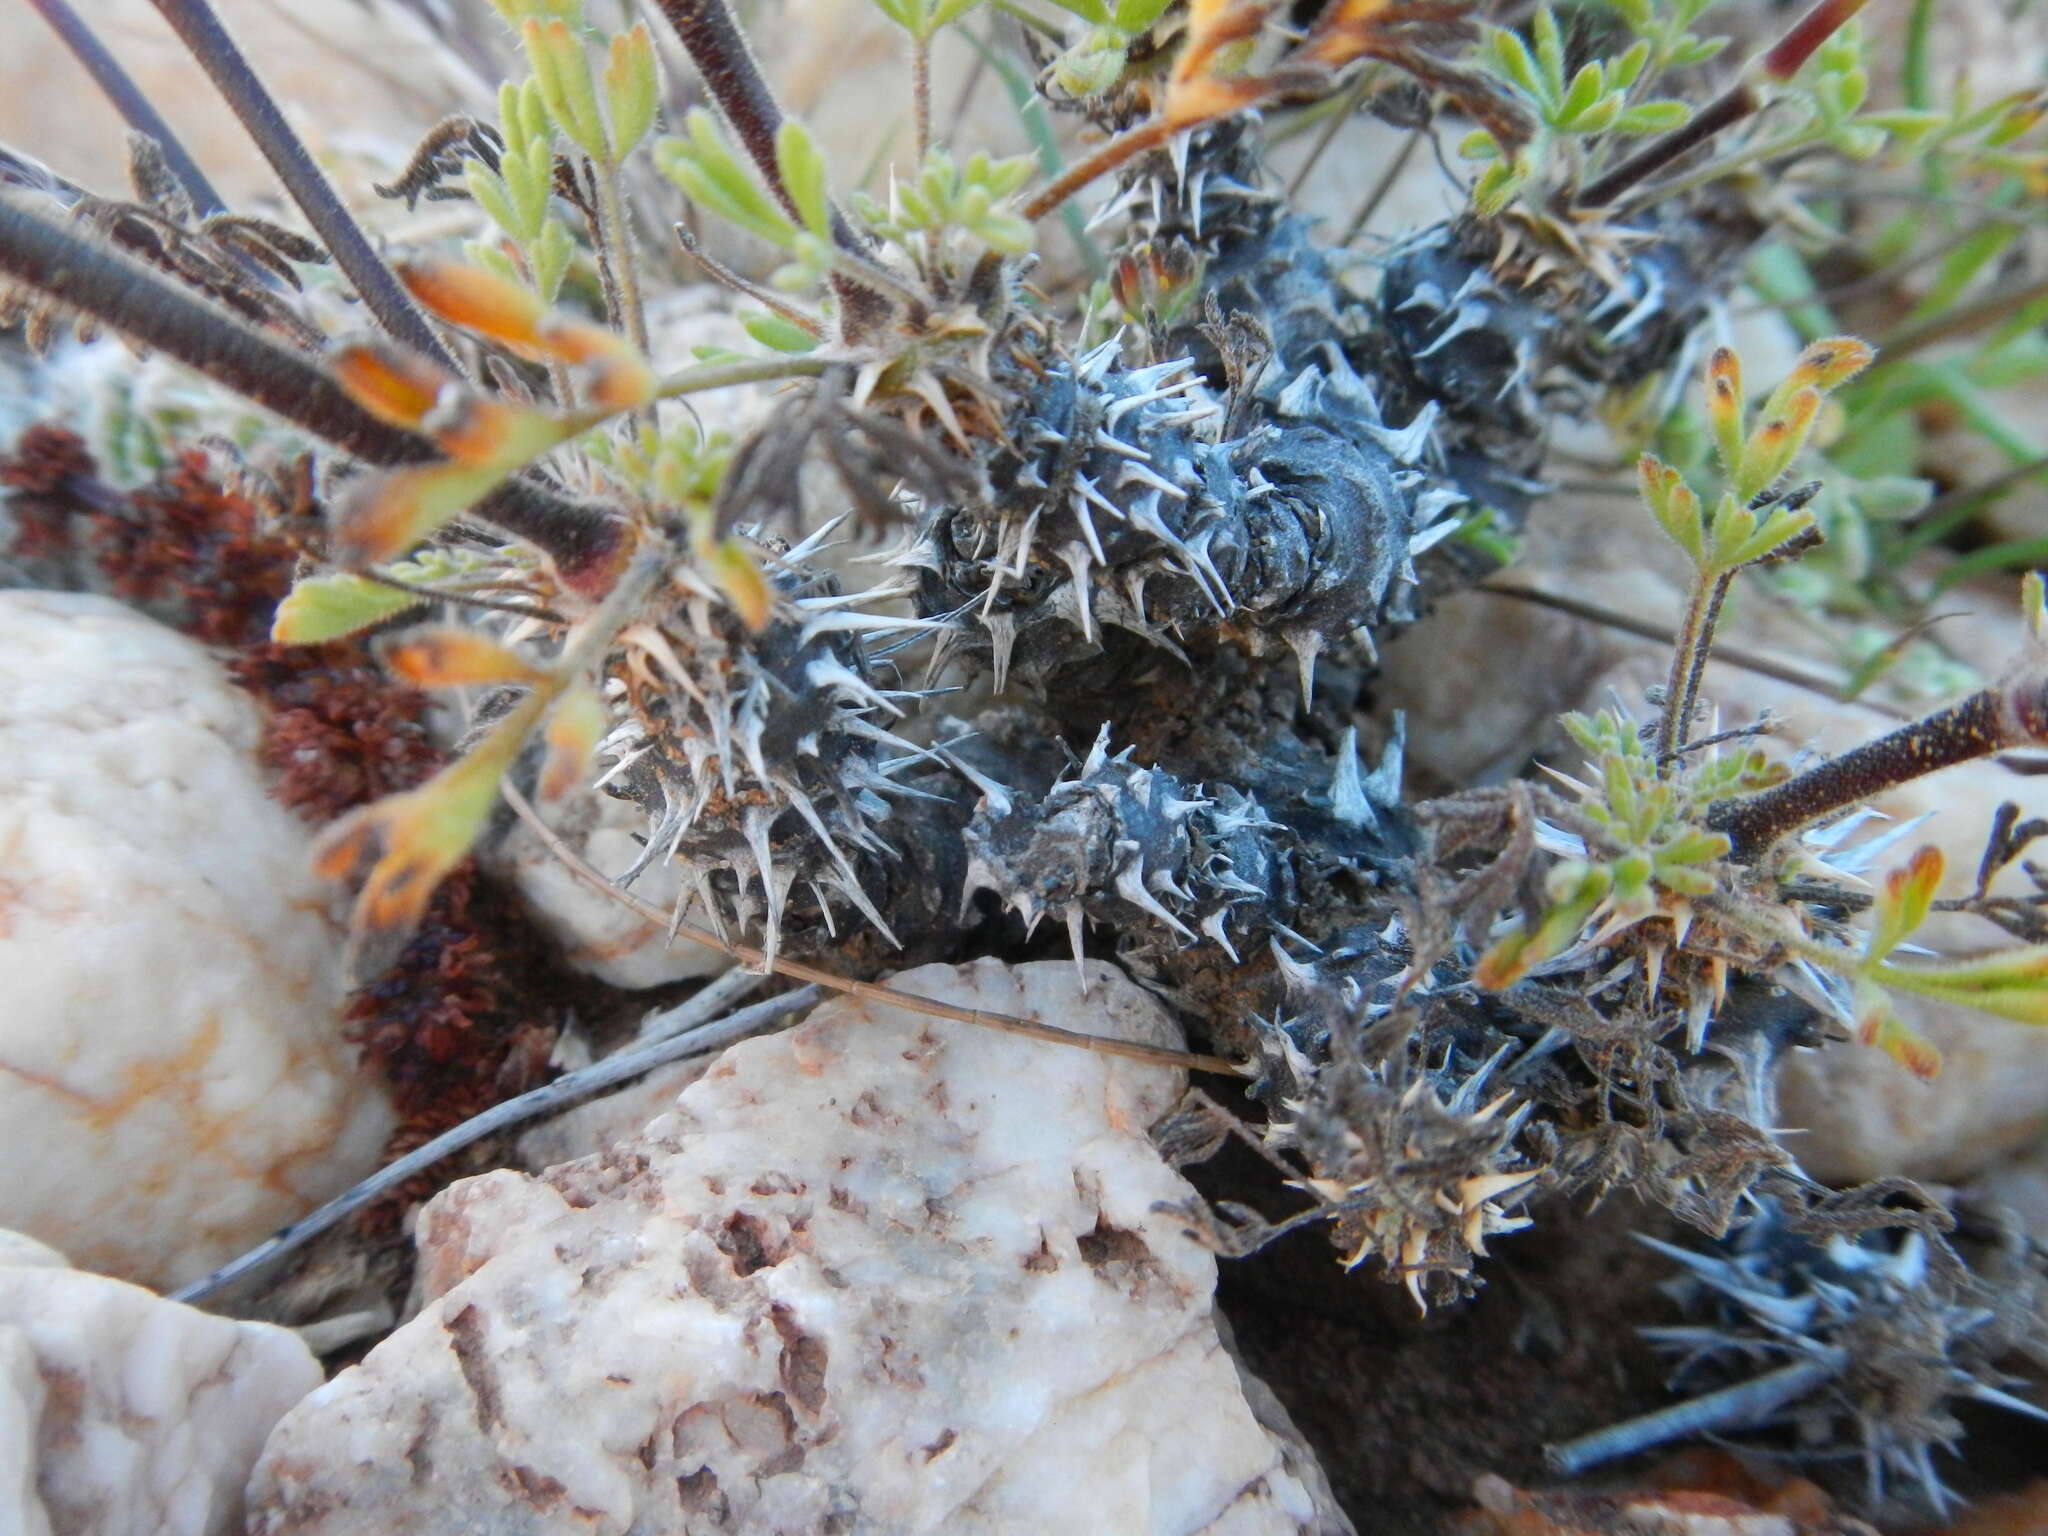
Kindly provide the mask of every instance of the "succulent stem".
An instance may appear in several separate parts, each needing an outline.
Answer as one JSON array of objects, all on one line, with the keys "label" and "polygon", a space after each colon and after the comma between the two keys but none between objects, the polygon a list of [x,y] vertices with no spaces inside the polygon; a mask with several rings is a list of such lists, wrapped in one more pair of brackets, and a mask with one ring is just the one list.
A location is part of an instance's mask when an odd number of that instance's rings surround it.
[{"label": "succulent stem", "polygon": [[293,199],[372,314],[390,335],[453,373],[460,370],[334,190],[206,0],[152,0],[206,72],[280,178]]},{"label": "succulent stem", "polygon": [[225,210],[226,205],[187,150],[150,101],[67,0],[29,0],[32,5],[91,76],[98,87],[132,129],[155,141],[201,217]]}]

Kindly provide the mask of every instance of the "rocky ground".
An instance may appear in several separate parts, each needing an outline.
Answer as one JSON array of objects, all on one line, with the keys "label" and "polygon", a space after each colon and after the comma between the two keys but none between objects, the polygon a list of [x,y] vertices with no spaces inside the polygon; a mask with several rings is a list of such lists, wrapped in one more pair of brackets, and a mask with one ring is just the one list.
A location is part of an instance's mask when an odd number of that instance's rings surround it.
[{"label": "rocky ground", "polygon": [[[342,807],[418,779],[452,732],[340,648],[289,674],[238,616],[127,565],[33,543],[39,509],[108,468],[23,460],[15,442],[10,573],[0,604],[0,1098],[0,1468],[0,1531],[13,1533],[994,1532],[1804,1536],[1865,1531],[1844,1482],[1696,1449],[1560,1484],[1544,1448],[1667,1401],[1639,1327],[1669,1323],[1668,1264],[1633,1238],[1671,1234],[1669,1218],[1620,1198],[1499,1240],[1474,1300],[1419,1317],[1404,1290],[1340,1268],[1314,1227],[1245,1259],[1220,1259],[1200,1238],[1203,1199],[1285,1215],[1293,1196],[1243,1144],[1184,1168],[1170,1118],[1191,1085],[1239,1107],[1233,1084],[848,1000],[468,1149],[201,1308],[165,1298],[385,1162],[488,1105],[634,1043],[645,1020],[689,1003],[726,962],[592,896],[524,829],[505,828],[370,1004],[348,989],[339,897],[308,873],[313,828]],[[1982,1190],[2048,1243],[2048,1054],[2037,1031],[1929,1005],[1912,1017],[1947,1058],[1930,1085],[1876,1053],[1796,1054],[1781,1079],[1783,1127],[1807,1169],[1842,1183],[1896,1176]],[[1640,693],[1662,670],[1660,646],[1505,594],[1465,593],[1388,647],[1375,709],[1407,716],[1411,793],[1484,781],[1555,752],[1558,713]],[[476,78],[392,70],[353,28],[406,48],[405,7],[245,3],[228,9],[342,172],[363,180],[419,122],[479,96]],[[1168,1010],[1114,967],[992,958],[895,977],[919,995],[1153,1045],[1182,1043]],[[1677,590],[1632,502],[1553,497],[1510,580],[1668,624]],[[20,88],[65,67],[24,15],[0,17],[0,139],[37,144],[66,175],[113,181],[119,141],[86,95],[50,129],[47,92]],[[1955,1536],[2048,1530],[2038,1424],[1972,1412]],[[1926,824],[1966,884],[1996,802],[2048,817],[2044,784],[1993,763],[1950,771],[1879,807]],[[1892,720],[1722,663],[1706,681],[1727,720],[1777,713],[1776,751],[1835,751]],[[854,68],[883,46],[822,2],[779,62],[794,98],[850,139],[862,131]],[[2007,593],[1983,588],[1943,638],[1957,657],[1994,672],[2020,643]],[[0,440],[43,415],[55,389],[108,398],[77,354],[66,386],[16,357]],[[1809,633],[1759,591],[1730,620],[1745,646],[1822,664]],[[601,796],[560,819],[573,845],[607,872],[635,850]],[[109,25],[143,70],[179,79],[177,56],[149,39],[150,6],[122,0]],[[268,195],[226,118],[194,139],[236,194]],[[1363,141],[1315,191],[1337,208],[1374,159]],[[337,102],[408,132],[340,132]],[[1441,190],[1419,177],[1396,191],[1426,209]],[[2023,527],[2048,510],[2016,498],[2000,514]],[[1957,925],[1932,938],[1964,951],[1983,937]]]}]

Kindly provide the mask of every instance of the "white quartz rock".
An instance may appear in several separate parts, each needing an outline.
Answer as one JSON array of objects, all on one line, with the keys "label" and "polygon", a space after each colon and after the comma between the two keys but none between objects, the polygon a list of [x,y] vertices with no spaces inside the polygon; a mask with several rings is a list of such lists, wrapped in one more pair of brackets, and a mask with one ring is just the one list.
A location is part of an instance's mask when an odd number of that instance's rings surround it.
[{"label": "white quartz rock", "polygon": [[[528,911],[560,945],[567,963],[618,988],[644,988],[714,974],[730,966],[731,959],[718,950],[680,937],[668,943],[665,925],[651,922],[575,877],[523,822],[515,823],[490,856],[494,866],[516,886]],[[548,814],[552,827],[586,861],[606,875],[615,876],[630,867],[643,850],[634,833],[645,833],[649,822],[641,808],[596,790],[578,790]],[[632,894],[663,911],[671,909],[683,890],[678,866],[658,861],[633,882]]]},{"label": "white quartz rock", "polygon": [[259,711],[200,646],[110,600],[78,594],[0,591],[0,1121],[14,1155],[0,1184],[0,1221],[61,1247],[83,1266],[164,1288],[193,1279],[369,1170],[393,1120],[343,1038],[342,930],[308,867],[308,832],[268,795],[255,756]]},{"label": "white quartz rock", "polygon": [[0,1232],[0,1530],[12,1536],[89,1533],[93,1536],[223,1536],[240,1528],[245,1481],[265,1438],[284,1411],[321,1383],[321,1366],[293,1333],[268,1324],[236,1322],[159,1298],[137,1285],[73,1269],[47,1248]]},{"label": "white quartz rock", "polygon": [[[252,1533],[676,1532],[1106,1533],[1346,1531],[1287,1464],[1299,1455],[1260,1426],[1210,1318],[1216,1263],[1162,1207],[1191,1195],[1144,1134],[1182,1089],[1179,1073],[840,999],[792,1031],[736,1045],[637,1141],[531,1178],[505,1170],[452,1186],[421,1213],[424,1311],[285,1418],[251,1480]],[[1104,1033],[1168,1042],[1176,1033],[1158,1005],[1111,967],[1091,961],[1085,998],[1071,965],[925,967],[897,978],[904,990]]]}]

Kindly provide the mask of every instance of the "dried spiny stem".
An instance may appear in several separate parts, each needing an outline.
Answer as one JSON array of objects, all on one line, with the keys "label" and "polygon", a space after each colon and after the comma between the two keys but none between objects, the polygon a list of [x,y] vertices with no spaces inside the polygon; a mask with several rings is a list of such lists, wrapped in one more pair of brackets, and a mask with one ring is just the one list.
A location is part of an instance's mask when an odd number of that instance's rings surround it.
[{"label": "dried spiny stem", "polygon": [[849,977],[728,940],[711,931],[688,923],[626,891],[575,854],[543,820],[517,787],[508,782],[502,787],[507,802],[572,876],[665,931],[730,955],[742,964],[912,1012],[1153,1064],[1239,1077],[1242,1068],[1220,1057],[1092,1035],[989,1010],[969,1009]]}]

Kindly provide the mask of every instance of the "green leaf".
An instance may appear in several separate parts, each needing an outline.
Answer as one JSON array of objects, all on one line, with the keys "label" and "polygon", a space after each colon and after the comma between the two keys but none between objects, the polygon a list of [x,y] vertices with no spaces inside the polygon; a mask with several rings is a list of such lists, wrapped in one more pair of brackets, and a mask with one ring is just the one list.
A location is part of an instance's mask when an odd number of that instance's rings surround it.
[{"label": "green leaf", "polygon": [[1962,297],[1982,271],[2004,252],[2022,232],[2024,226],[2017,222],[1993,221],[1971,234],[1944,258],[1933,281],[1909,318],[1923,319],[1943,311]]},{"label": "green leaf", "polygon": [[1882,129],[1860,122],[1844,124],[1832,135],[1830,142],[1836,150],[1852,161],[1869,160],[1884,149],[1887,136]]},{"label": "green leaf", "polygon": [[1872,925],[1863,954],[1867,964],[1881,961],[1925,921],[1944,874],[1945,862],[1939,849],[1930,845],[1919,848],[1905,867],[1888,872],[1872,906]]},{"label": "green leaf", "polygon": [[1666,58],[1666,67],[1675,69],[1691,67],[1714,58],[1727,47],[1731,40],[1727,35],[1704,38],[1687,35],[1675,44]]},{"label": "green leaf", "polygon": [[1526,154],[1519,154],[1509,160],[1499,160],[1488,166],[1475,185],[1472,196],[1474,211],[1484,218],[1499,214],[1519,192],[1526,182],[1533,167]]},{"label": "green leaf", "polygon": [[725,144],[711,115],[701,108],[692,110],[685,121],[689,139],[665,138],[656,145],[656,164],[684,193],[709,211],[783,249],[790,250],[798,229],[754,182]]},{"label": "green leaf", "polygon": [[914,36],[921,37],[928,36],[929,21],[926,0],[875,0],[876,5],[891,20]]},{"label": "green leaf", "polygon": [[316,644],[352,635],[425,603],[423,598],[353,573],[339,573],[302,578],[278,605],[271,632],[272,640],[282,644]]},{"label": "green leaf", "polygon": [[1552,117],[1553,124],[1561,129],[1569,129],[1603,97],[1605,90],[1604,72],[1598,61],[1589,61],[1574,75]]},{"label": "green leaf", "polygon": [[1615,122],[1615,130],[1621,134],[1638,135],[1668,132],[1682,126],[1692,118],[1692,109],[1686,103],[1670,100],[1656,100],[1637,104],[1622,112]]},{"label": "green leaf", "polygon": [[1942,1068],[1941,1054],[1931,1041],[1904,1023],[1886,996],[1868,981],[1858,978],[1852,982],[1853,998],[1858,1025],[1858,1042],[1882,1049],[1923,1081],[1933,1079]]},{"label": "green leaf", "polygon": [[1553,109],[1562,101],[1565,91],[1565,55],[1560,31],[1552,8],[1546,4],[1539,7],[1533,19],[1532,28],[1535,50],[1546,99]]},{"label": "green leaf", "polygon": [[1543,102],[1546,96],[1535,60],[1518,34],[1506,28],[1496,28],[1490,34],[1488,40],[1496,67],[1502,75],[1535,100]]},{"label": "green leaf", "polygon": [[515,239],[523,241],[528,238],[509,197],[505,181],[477,159],[464,159],[463,164],[465,184],[473,199],[503,232]]},{"label": "green leaf", "polygon": [[1890,988],[1971,1007],[2022,1023],[2048,1027],[2048,946],[2029,946],[2002,950],[1971,959],[1909,966],[1886,963],[1877,964],[1866,973]]},{"label": "green leaf", "polygon": [[653,44],[645,23],[639,23],[629,32],[612,37],[603,82],[611,128],[614,163],[623,160],[651,130],[659,103],[659,83]]},{"label": "green leaf", "polygon": [[1129,37],[1138,37],[1150,29],[1165,11],[1171,0],[1117,0],[1110,23]]},{"label": "green leaf", "polygon": [[1606,76],[1609,88],[1623,90],[1633,86],[1650,59],[1650,46],[1647,39],[1640,39],[1624,53],[1607,63]]},{"label": "green leaf", "polygon": [[1602,97],[1590,107],[1570,120],[1568,126],[1570,131],[1579,134],[1596,134],[1604,132],[1614,125],[1622,111],[1625,99],[1622,93],[1617,92]]},{"label": "green leaf", "polygon": [[560,18],[543,23],[530,19],[522,25],[522,39],[542,97],[554,122],[593,159],[609,163],[614,160],[583,43]]},{"label": "green leaf", "polygon": [[507,151],[501,158],[501,173],[514,216],[507,232],[524,245],[538,238],[552,194],[555,158],[551,134],[534,140],[521,151]]},{"label": "green leaf", "polygon": [[819,338],[786,318],[767,311],[749,311],[738,314],[739,323],[752,339],[774,351],[793,354],[813,351],[820,343]]},{"label": "green leaf", "polygon": [[1700,514],[1700,501],[1676,470],[1653,455],[1643,454],[1638,461],[1639,488],[1645,503],[1664,530],[1702,568],[1707,564],[1707,556]]},{"label": "green leaf", "polygon": [[1501,151],[1501,146],[1493,134],[1483,128],[1473,130],[1457,145],[1457,152],[1462,158],[1489,161],[1497,160]]},{"label": "green leaf", "polygon": [[517,268],[505,251],[495,244],[482,241],[470,241],[463,244],[464,259],[471,264],[486,269],[507,282],[518,282],[522,280]]},{"label": "green leaf", "polygon": [[797,118],[785,118],[777,132],[776,143],[777,166],[782,179],[806,226],[819,240],[831,241],[831,214],[825,162],[807,128]]},{"label": "green leaf", "polygon": [[529,253],[532,264],[535,290],[544,302],[551,304],[556,300],[575,249],[573,240],[565,226],[558,220],[549,217],[545,222]]}]

